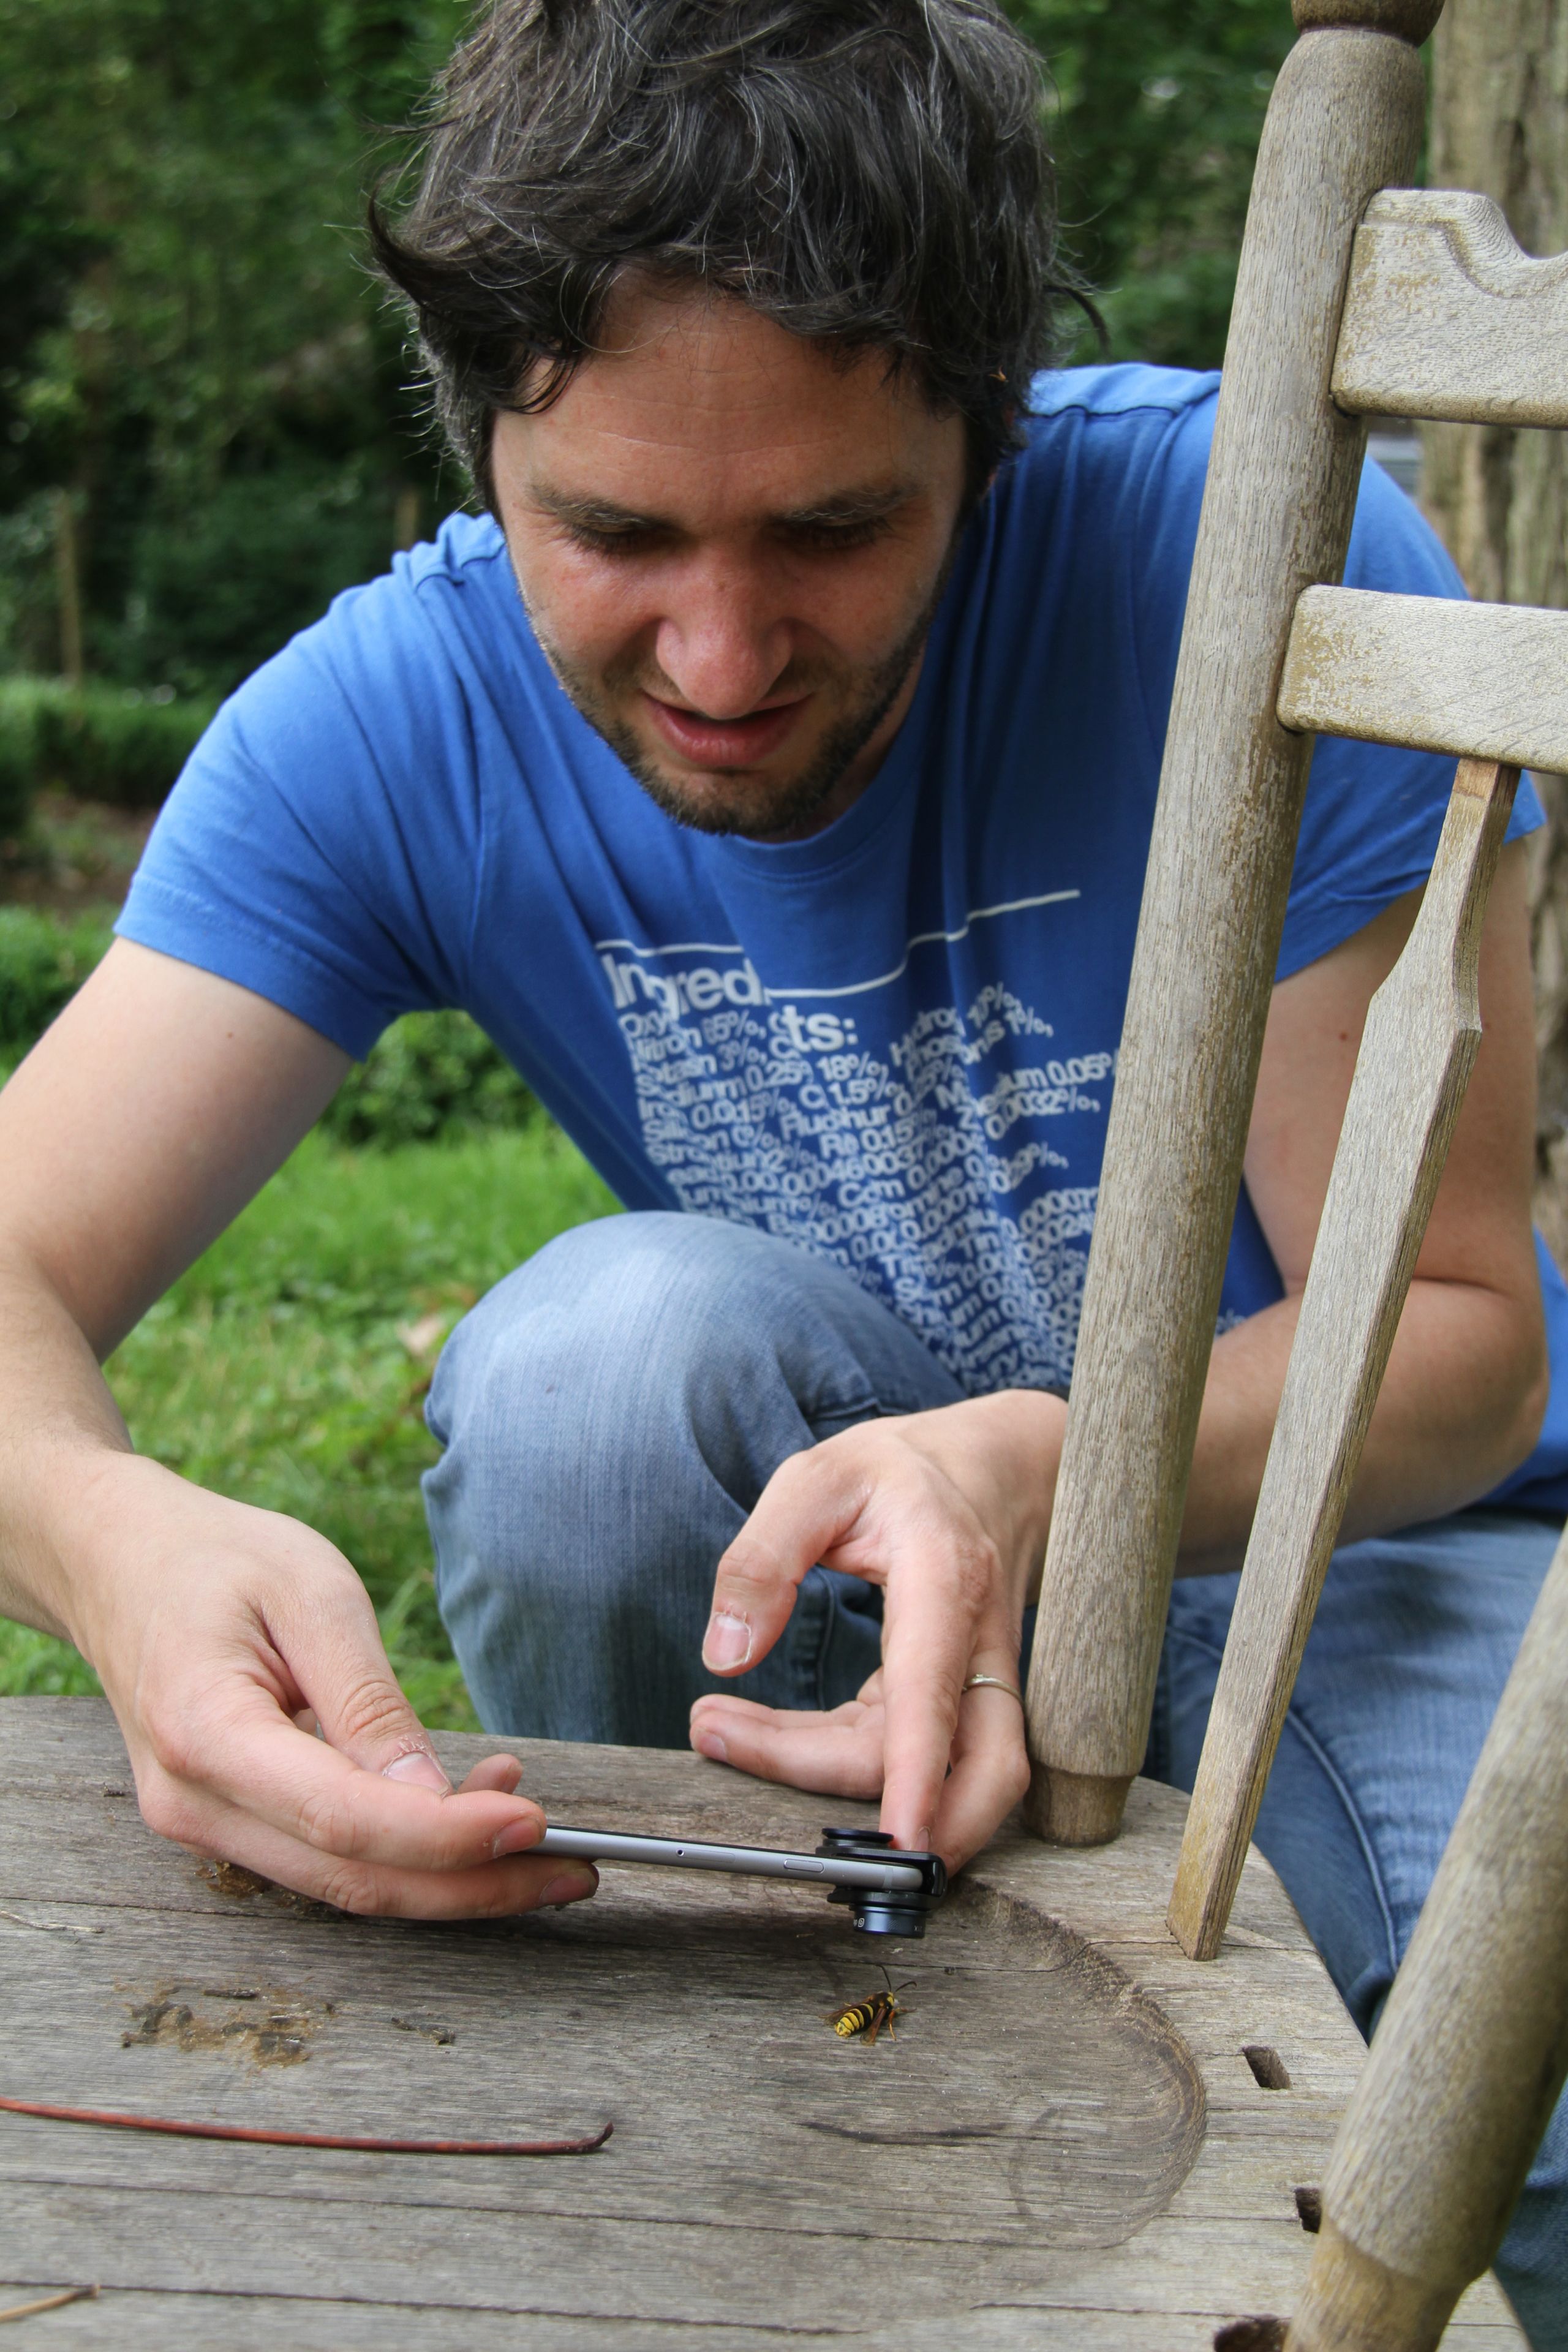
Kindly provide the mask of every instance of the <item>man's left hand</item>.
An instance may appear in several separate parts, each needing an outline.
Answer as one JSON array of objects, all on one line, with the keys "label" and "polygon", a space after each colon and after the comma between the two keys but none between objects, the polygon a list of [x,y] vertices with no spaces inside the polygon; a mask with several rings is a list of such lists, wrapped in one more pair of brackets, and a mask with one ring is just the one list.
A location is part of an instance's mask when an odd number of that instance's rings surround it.
[{"label": "man's left hand", "polygon": [[881,1824],[903,1848],[932,1848],[955,1868],[984,1844],[1029,1785],[1022,1705],[1005,1688],[963,1688],[969,1676],[986,1674],[1017,1687],[1023,1611],[1039,1577],[1067,1406],[1051,1395],[1016,1390],[913,1415],[865,1422],[788,1459],[769,1482],[746,1525],[720,1562],[703,1657],[710,1673],[737,1675],[758,1664],[785,1628],[800,1582],[816,1563],[883,1587],[883,1663],[853,1701],[826,1713],[773,1709],[736,1696],[705,1695],[692,1707],[690,1740],[698,1751],[757,1776],[826,1793],[881,1801]]}]

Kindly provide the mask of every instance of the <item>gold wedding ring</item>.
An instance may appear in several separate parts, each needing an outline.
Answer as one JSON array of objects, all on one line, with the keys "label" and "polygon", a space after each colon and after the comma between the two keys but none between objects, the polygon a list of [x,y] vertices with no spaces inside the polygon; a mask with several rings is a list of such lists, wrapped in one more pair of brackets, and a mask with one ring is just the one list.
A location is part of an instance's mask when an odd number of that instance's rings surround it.
[{"label": "gold wedding ring", "polygon": [[994,1687],[1005,1691],[1022,1706],[1025,1704],[1023,1692],[1017,1686],[1001,1677],[982,1674],[977,1674],[970,1676],[962,1686],[963,1693],[979,1686]]}]

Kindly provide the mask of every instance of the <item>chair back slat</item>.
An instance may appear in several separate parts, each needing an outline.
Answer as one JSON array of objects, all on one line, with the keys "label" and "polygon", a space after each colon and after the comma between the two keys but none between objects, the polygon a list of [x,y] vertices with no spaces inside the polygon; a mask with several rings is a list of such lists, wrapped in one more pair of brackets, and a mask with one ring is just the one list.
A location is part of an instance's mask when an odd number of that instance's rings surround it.
[{"label": "chair back slat", "polygon": [[1568,772],[1568,614],[1544,609],[1471,604],[1422,596],[1317,586],[1301,596],[1291,629],[1278,703],[1279,719],[1288,728],[1496,761],[1550,772]]},{"label": "chair back slat", "polygon": [[1191,1958],[1208,1960],[1218,1953],[1293,1685],[1481,1035],[1477,969],[1485,904],[1517,787],[1519,769],[1468,761],[1459,767],[1427,889],[1405,950],[1369,1009],[1315,1245],[1187,1821],[1170,1915],[1171,1928]]},{"label": "chair back slat", "polygon": [[1476,194],[1390,188],[1374,197],[1356,235],[1331,385],[1338,404],[1353,413],[1529,426],[1568,427],[1568,254],[1540,261],[1524,257],[1494,201]]}]

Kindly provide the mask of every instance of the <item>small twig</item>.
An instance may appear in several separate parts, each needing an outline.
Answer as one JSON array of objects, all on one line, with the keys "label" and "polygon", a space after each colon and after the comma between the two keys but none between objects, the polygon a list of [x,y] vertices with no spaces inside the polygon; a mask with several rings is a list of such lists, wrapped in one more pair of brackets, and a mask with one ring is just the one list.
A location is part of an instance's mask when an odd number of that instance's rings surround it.
[{"label": "small twig", "polygon": [[100,2288],[96,2284],[77,2286],[21,2304],[0,2309],[0,2324],[21,2319],[85,2299],[96,2299]]},{"label": "small twig", "polygon": [[170,2135],[241,2142],[377,2153],[468,2156],[548,2156],[589,2153],[602,2147],[613,2133],[610,2122],[591,2137],[557,2140],[508,2140],[373,2137],[280,2130],[138,2116],[126,2113],[0,2097],[0,2110],[36,2117]]}]

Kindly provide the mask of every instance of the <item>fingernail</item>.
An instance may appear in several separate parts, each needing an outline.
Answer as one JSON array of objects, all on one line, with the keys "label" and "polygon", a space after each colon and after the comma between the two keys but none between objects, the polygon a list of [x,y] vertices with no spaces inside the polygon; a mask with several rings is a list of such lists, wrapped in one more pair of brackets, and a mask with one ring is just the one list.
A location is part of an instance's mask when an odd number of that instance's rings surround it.
[{"label": "fingernail", "polygon": [[560,1906],[591,1895],[597,1890],[597,1874],[590,1869],[578,1869],[560,1874],[548,1882],[540,1899],[542,1906]]},{"label": "fingernail", "polygon": [[745,1622],[731,1614],[716,1612],[710,1618],[702,1649],[703,1663],[712,1671],[723,1671],[744,1664],[750,1654],[752,1643],[751,1629]]},{"label": "fingernail", "polygon": [[698,1752],[709,1759],[722,1763],[729,1762],[727,1747],[723,1738],[715,1732],[704,1730],[695,1735],[694,1743]]},{"label": "fingernail", "polygon": [[497,1859],[531,1848],[538,1843],[543,1830],[537,1822],[528,1818],[521,1818],[510,1824],[496,1836],[492,1845],[492,1856]]},{"label": "fingernail", "polygon": [[397,1758],[384,1769],[383,1777],[434,1790],[443,1794],[451,1792],[451,1783],[432,1754],[425,1750],[414,1750]]}]

